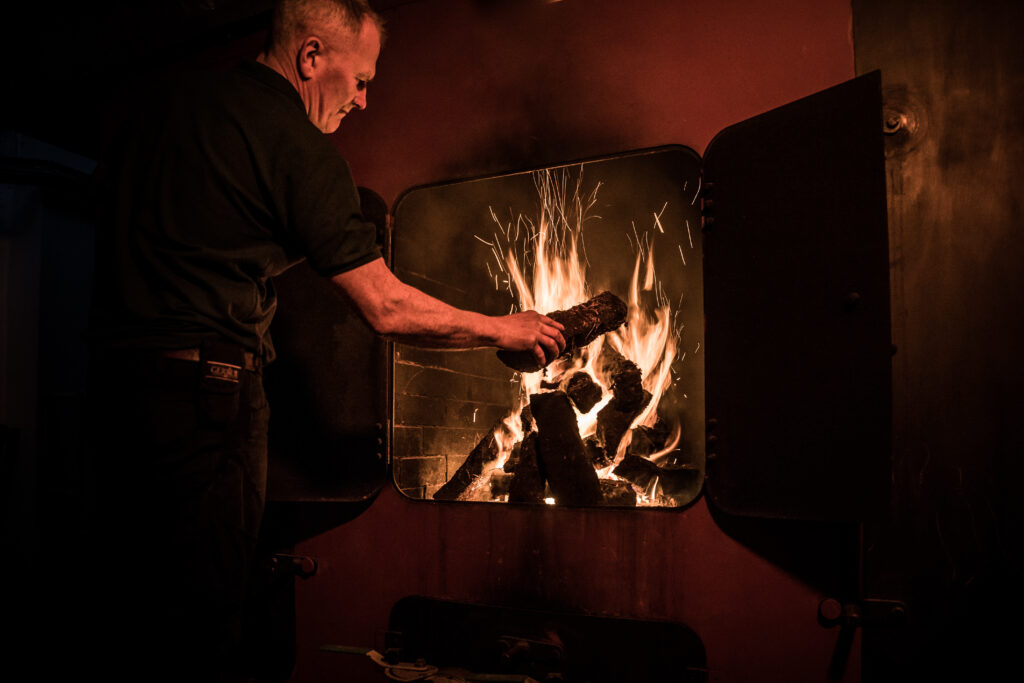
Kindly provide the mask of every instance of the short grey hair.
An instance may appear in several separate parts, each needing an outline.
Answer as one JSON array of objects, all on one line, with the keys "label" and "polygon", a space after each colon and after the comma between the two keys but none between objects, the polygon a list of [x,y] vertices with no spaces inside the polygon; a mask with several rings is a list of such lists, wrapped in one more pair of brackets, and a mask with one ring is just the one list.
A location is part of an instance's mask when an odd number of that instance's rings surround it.
[{"label": "short grey hair", "polygon": [[340,24],[353,31],[358,33],[366,19],[370,19],[377,27],[383,45],[385,34],[384,21],[378,13],[370,7],[368,0],[278,0],[275,4],[267,46],[268,53],[272,48],[289,46],[293,41],[321,32],[321,27]]}]

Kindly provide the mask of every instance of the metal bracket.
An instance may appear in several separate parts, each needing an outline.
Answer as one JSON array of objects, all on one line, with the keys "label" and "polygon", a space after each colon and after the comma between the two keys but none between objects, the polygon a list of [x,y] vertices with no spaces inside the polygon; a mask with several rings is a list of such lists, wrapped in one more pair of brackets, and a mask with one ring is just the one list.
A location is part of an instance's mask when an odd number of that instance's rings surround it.
[{"label": "metal bracket", "polygon": [[893,600],[865,599],[858,602],[844,604],[834,598],[825,598],[818,604],[818,622],[822,627],[831,628],[836,626],[857,628],[858,627],[899,626],[907,621],[907,609],[904,602]]},{"label": "metal bracket", "polygon": [[309,557],[284,554],[274,554],[265,561],[264,566],[272,576],[294,576],[305,579],[314,575],[318,569],[318,564],[315,559]]},{"label": "metal bracket", "polygon": [[906,621],[907,613],[905,604],[899,601],[867,599],[845,604],[833,598],[825,598],[818,605],[818,623],[825,628],[839,627],[837,640],[828,669],[827,679],[831,681],[840,681],[844,679],[848,660],[857,628],[901,626]]},{"label": "metal bracket", "polygon": [[378,422],[374,425],[376,433],[376,457],[387,464],[386,455],[389,449],[386,448],[386,431],[383,423]]},{"label": "metal bracket", "polygon": [[698,195],[701,201],[701,205],[700,214],[702,218],[702,232],[706,232],[714,225],[715,219],[715,204],[713,196],[714,185],[710,182],[704,182],[699,190]]}]

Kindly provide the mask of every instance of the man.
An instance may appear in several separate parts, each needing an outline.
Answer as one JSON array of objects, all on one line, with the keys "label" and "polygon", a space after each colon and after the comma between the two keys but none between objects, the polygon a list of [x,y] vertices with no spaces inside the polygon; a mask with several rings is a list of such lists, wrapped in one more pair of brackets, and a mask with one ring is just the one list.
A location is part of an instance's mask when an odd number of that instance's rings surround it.
[{"label": "man", "polygon": [[93,335],[95,350],[91,374],[101,529],[109,551],[122,552],[122,571],[101,573],[101,604],[110,595],[116,627],[98,648],[108,676],[148,680],[214,680],[229,668],[237,638],[245,582],[264,503],[268,412],[259,371],[275,354],[267,332],[276,304],[271,278],[302,259],[333,282],[375,332],[397,341],[446,348],[490,347],[531,352],[545,365],[565,348],[559,324],[532,311],[497,318],[454,308],[399,281],[387,268],[375,243],[375,228],[363,219],[348,166],[326,138],[351,111],[364,109],[381,44],[382,22],[363,0],[283,0],[276,9],[267,49],[255,60],[227,73],[182,80],[143,103],[112,148],[99,174],[105,212],[100,219]]}]

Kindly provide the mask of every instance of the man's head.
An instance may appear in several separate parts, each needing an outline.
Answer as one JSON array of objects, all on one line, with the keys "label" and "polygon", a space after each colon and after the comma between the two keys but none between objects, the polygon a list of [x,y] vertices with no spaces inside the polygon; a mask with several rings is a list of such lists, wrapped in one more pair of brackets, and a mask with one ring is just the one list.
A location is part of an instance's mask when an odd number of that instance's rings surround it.
[{"label": "man's head", "polygon": [[338,127],[342,118],[354,109],[364,109],[366,105],[366,87],[373,76],[383,37],[383,22],[364,0],[281,0],[276,8],[264,60],[292,81],[304,102],[310,119],[323,133],[333,133]]}]

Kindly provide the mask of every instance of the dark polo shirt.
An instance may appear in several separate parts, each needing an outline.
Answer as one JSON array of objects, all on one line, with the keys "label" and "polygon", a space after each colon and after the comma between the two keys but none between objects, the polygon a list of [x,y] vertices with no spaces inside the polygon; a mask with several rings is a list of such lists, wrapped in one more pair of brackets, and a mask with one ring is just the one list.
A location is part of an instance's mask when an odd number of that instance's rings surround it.
[{"label": "dark polo shirt", "polygon": [[177,80],[141,104],[96,171],[100,200],[92,335],[95,343],[110,348],[190,348],[214,337],[236,343],[270,360],[275,355],[267,332],[277,303],[271,279],[305,257],[316,272],[329,277],[380,258],[373,224],[362,218],[357,191],[347,164],[327,138],[308,119],[299,95],[283,76],[256,62],[247,62],[230,71]]}]

